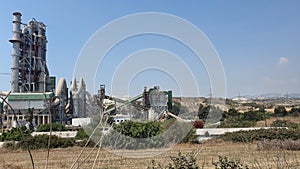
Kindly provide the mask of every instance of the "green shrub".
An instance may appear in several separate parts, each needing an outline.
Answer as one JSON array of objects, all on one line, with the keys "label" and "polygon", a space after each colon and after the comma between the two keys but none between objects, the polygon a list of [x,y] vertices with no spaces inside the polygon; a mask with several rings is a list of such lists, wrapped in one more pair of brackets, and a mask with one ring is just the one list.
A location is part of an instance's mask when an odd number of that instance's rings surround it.
[{"label": "green shrub", "polygon": [[219,156],[219,160],[216,162],[211,163],[214,165],[216,169],[249,169],[249,167],[241,162],[237,160],[232,159],[228,159],[228,157]]},{"label": "green shrub", "polygon": [[281,115],[281,117],[284,116],[288,115],[288,113],[285,107],[283,106],[277,106],[274,110],[274,116],[280,117]]},{"label": "green shrub", "polygon": [[113,126],[114,130],[126,136],[132,137],[135,138],[148,138],[156,136],[163,132],[159,122],[150,122],[144,123],[131,121],[127,121]]},{"label": "green shrub", "polygon": [[258,111],[250,110],[244,113],[241,113],[239,112],[235,109],[229,109],[228,112],[224,112],[222,115],[221,123],[220,126],[217,127],[222,128],[231,128],[250,127],[254,127],[258,121],[260,121],[269,118],[270,116],[269,114],[265,112],[265,111],[261,106],[260,109]]},{"label": "green shrub", "polygon": [[295,140],[300,139],[300,130],[298,129],[285,129],[283,128],[279,129],[274,128],[270,129],[264,129],[254,130],[244,131],[240,131],[229,133],[225,133],[225,134],[218,137],[226,141],[241,142],[252,142],[256,140],[275,140],[273,139],[281,140],[285,140],[290,139]]},{"label": "green shrub", "polygon": [[5,139],[5,137],[6,133],[2,133],[0,136],[0,140],[2,143]]},{"label": "green shrub", "polygon": [[[28,131],[23,128],[22,129],[25,135],[24,139],[22,140],[21,134],[19,130],[17,128],[13,128],[7,132],[1,134],[1,141],[5,141],[4,147],[14,149],[14,148],[18,149],[19,148],[23,149],[27,149],[26,145],[29,145],[30,150],[31,149],[44,149],[48,148],[48,145],[49,135],[41,135],[31,136],[29,131]],[[80,146],[84,146],[86,142],[88,137],[83,130],[79,130],[76,136],[78,140],[79,139],[81,139],[84,141],[80,142],[76,142],[76,144],[74,139],[60,138],[56,136],[52,135],[50,140],[50,148],[62,148],[71,147],[75,145]],[[93,146],[96,144],[92,141],[89,141],[88,146]],[[17,143],[14,141],[18,141]]]},{"label": "green shrub", "polygon": [[[58,123],[52,123],[52,131],[66,131],[65,125]],[[42,124],[44,125],[40,125],[38,126],[36,131],[39,132],[46,132],[50,131],[50,124]]]},{"label": "green shrub", "polygon": [[[167,121],[162,123],[156,122],[152,122],[144,123],[129,121],[118,124],[113,126],[114,130],[110,130],[110,132],[103,137],[103,146],[106,146],[112,148],[136,149],[157,148],[171,144],[178,143],[188,142],[192,140],[195,136],[194,135],[195,130],[192,130],[192,124],[178,121],[171,120],[171,122]],[[97,135],[93,135],[94,140],[99,140],[101,137],[101,133]]]},{"label": "green shrub", "polygon": [[[22,139],[22,135],[19,129],[17,128],[11,128],[9,131],[5,132],[4,131],[0,137],[0,140],[3,141],[20,141]],[[24,137],[28,137],[30,135],[30,131],[25,129],[27,128],[25,127],[21,127],[21,129],[24,135]]]},{"label": "green shrub", "polygon": [[[47,135],[37,135],[33,137],[28,137],[23,141],[18,142],[15,147],[18,148],[26,149],[27,148],[26,145],[29,145],[29,148],[32,149],[44,149],[48,148],[48,144],[49,136]],[[51,137],[50,148],[63,148],[70,147],[74,146],[75,143],[73,139],[62,138],[52,135]]]},{"label": "green shrub", "polygon": [[258,122],[256,121],[264,120],[264,114],[262,112],[252,111],[247,111],[249,112],[245,112],[243,115],[243,116],[242,120],[245,121],[253,121]]},{"label": "green shrub", "polygon": [[254,121],[245,121],[233,120],[231,120],[229,121],[220,122],[222,123],[217,127],[220,128],[233,128],[248,127],[252,127],[256,125],[256,122]]},{"label": "green shrub", "polygon": [[286,127],[295,129],[299,128],[299,125],[296,123],[290,122],[292,121],[282,120],[276,120],[275,122],[274,120],[270,126],[273,127]]},{"label": "green shrub", "polygon": [[82,140],[90,138],[89,137],[85,132],[83,129],[82,129],[78,130],[78,131],[75,137],[76,140]]},{"label": "green shrub", "polygon": [[173,163],[169,163],[168,168],[169,169],[199,169],[199,166],[197,165],[195,156],[192,154],[182,155],[180,151],[178,154],[178,156],[172,157],[170,157],[172,162]]},{"label": "green shrub", "polygon": [[[144,123],[131,121],[127,121],[119,124],[114,124],[113,126],[113,130],[112,130],[102,138],[102,145],[108,147],[122,149],[122,148],[127,149],[138,149],[153,148],[160,147],[164,144],[163,139],[160,135],[162,132],[162,128],[160,123],[158,122],[150,122]],[[97,131],[96,131],[92,138],[93,138],[94,142],[96,140],[100,140],[102,134]]]},{"label": "green shrub", "polygon": [[151,162],[151,166],[148,166],[147,169],[164,169],[162,168],[169,169],[198,169],[200,168],[197,163],[195,155],[193,153],[189,153],[185,155],[181,154],[181,152],[179,152],[177,156],[171,156],[170,158],[171,162],[166,166],[166,164],[156,163],[155,164],[155,160],[152,160]]}]

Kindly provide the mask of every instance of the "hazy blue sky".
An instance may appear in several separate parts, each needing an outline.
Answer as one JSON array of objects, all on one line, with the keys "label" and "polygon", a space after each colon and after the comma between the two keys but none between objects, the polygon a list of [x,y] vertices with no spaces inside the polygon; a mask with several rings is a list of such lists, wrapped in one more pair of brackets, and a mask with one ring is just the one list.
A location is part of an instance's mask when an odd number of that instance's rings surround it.
[{"label": "hazy blue sky", "polygon": [[[11,50],[12,46],[8,41],[12,36],[12,13],[18,11],[22,13],[22,21],[26,22],[33,17],[47,25],[48,50],[47,55],[47,60],[51,75],[67,78],[68,83],[71,81],[76,60],[82,48],[91,35],[106,24],[118,18],[131,14],[145,12],[159,12],[172,14],[187,20],[193,24],[205,33],[217,51],[224,67],[227,85],[227,95],[231,97],[236,96],[239,92],[243,95],[252,95],[271,92],[284,93],[300,92],[300,0],[271,0],[262,0],[218,1],[214,0],[204,1],[178,1],[174,0],[156,1],[75,1],[68,0],[62,1],[55,0],[42,1],[32,0],[34,1],[0,1],[0,74],[0,90],[6,91],[10,90],[10,77],[2,73],[10,73],[11,61]],[[170,51],[180,57],[192,70],[199,85],[199,92],[201,96],[208,96],[210,85],[208,76],[205,69],[201,63],[197,63],[186,58],[194,54],[187,48],[175,40],[155,35],[145,35],[131,38],[117,45],[107,56],[100,66],[95,80],[97,85],[104,83],[110,85],[112,76],[119,63],[130,54],[145,48],[158,48]],[[172,89],[178,94],[179,88],[174,79],[164,72],[153,70],[140,73],[131,82],[129,94],[134,95],[143,90],[143,86],[159,85],[166,90]]]}]

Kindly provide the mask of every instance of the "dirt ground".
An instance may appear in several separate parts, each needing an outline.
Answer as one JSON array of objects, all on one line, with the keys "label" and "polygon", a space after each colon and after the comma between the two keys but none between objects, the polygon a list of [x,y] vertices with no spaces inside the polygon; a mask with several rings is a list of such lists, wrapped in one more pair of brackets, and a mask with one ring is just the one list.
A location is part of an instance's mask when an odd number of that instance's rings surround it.
[{"label": "dirt ground", "polygon": [[[77,164],[81,164],[78,168],[101,168],[135,168],[137,169],[151,167],[153,163],[165,166],[169,163],[171,163],[170,156],[177,156],[180,150],[183,154],[192,153],[196,153],[198,165],[202,168],[214,168],[212,162],[218,161],[218,156],[226,156],[231,159],[239,160],[245,163],[251,168],[300,168],[300,151],[281,151],[277,150],[271,151],[258,151],[256,143],[234,143],[215,140],[199,144],[182,144],[174,146],[172,149],[168,150],[165,149],[161,150],[120,150],[114,153],[112,153],[106,150],[100,150],[97,155],[98,149],[97,147],[93,152],[91,147],[84,150]],[[82,150],[82,147],[74,147],[70,148],[65,148],[51,149],[49,158],[48,169],[59,169],[70,168]],[[31,166],[30,158],[27,151],[19,150],[0,149],[0,168],[19,169],[33,168]],[[35,168],[46,168],[46,162],[47,150],[32,150]],[[155,157],[151,155],[156,154]]]}]

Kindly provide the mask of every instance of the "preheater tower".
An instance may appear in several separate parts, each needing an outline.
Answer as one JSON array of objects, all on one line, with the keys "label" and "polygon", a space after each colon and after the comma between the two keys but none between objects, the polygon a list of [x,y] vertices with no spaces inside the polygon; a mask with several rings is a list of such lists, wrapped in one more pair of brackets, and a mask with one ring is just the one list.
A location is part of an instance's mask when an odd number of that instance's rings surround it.
[{"label": "preheater tower", "polygon": [[[12,68],[11,85],[11,89],[12,93],[42,92],[46,92],[50,91],[50,84],[49,72],[46,63],[46,47],[47,41],[45,33],[46,33],[46,26],[41,22],[39,22],[34,19],[29,20],[27,24],[22,24],[21,19],[22,14],[16,11],[13,15],[13,38],[9,41],[13,44],[12,55]],[[25,26],[21,29],[21,25]]]},{"label": "preheater tower", "polygon": [[[30,20],[26,23],[22,23],[21,17],[21,13],[17,12],[13,12],[13,37],[9,40],[12,44],[12,59],[11,92],[8,96],[8,102],[13,109],[9,108],[5,111],[4,126],[9,127],[16,127],[17,121],[21,124],[25,124],[27,115],[31,111],[33,114],[33,118],[32,122],[36,125],[49,123],[53,118],[48,113],[49,106],[47,103],[53,100],[54,94],[51,90],[55,90],[55,77],[52,78],[52,82],[50,81],[49,72],[46,63],[46,47],[47,41],[46,34],[46,27],[43,23],[33,19]],[[17,116],[13,113],[17,113]]]}]

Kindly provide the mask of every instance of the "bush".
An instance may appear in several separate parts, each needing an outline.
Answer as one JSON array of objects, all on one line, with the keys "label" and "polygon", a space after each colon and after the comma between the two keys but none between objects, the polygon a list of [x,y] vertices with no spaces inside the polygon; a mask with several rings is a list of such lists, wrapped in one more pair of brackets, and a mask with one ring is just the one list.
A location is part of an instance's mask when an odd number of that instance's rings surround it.
[{"label": "bush", "polygon": [[237,121],[231,120],[229,121],[221,122],[221,124],[217,127],[220,128],[233,128],[248,127],[252,127],[256,125],[256,122],[254,121],[241,121],[235,120]]},{"label": "bush", "polygon": [[[185,143],[191,141],[195,137],[194,134],[195,130],[192,130],[192,123],[188,123],[177,121],[171,120],[171,122],[167,120],[167,121],[162,123],[156,122],[152,122],[144,123],[129,121],[118,124],[113,126],[114,130],[110,130],[108,134],[103,137],[103,146],[107,146],[111,148],[124,149],[139,149],[154,148],[158,148],[169,145],[179,143]],[[97,140],[101,139],[101,133],[97,134],[99,135],[93,134],[93,140]]]},{"label": "bush", "polygon": [[[40,135],[32,136],[26,131],[24,131],[25,137],[22,141],[21,136],[21,135],[19,130],[16,128],[14,128],[9,131],[5,133],[2,133],[1,138],[1,140],[5,141],[4,146],[6,148],[14,149],[14,148],[18,149],[19,148],[23,149],[27,149],[26,145],[29,145],[30,150],[31,149],[44,149],[48,148],[48,145],[49,135]],[[80,146],[85,146],[88,137],[83,130],[79,130],[76,136],[77,140],[78,139],[84,140],[80,142],[75,142],[75,139],[72,139],[62,138],[52,135],[50,144],[51,142],[50,148],[63,148],[75,146],[75,145]],[[95,145],[94,141],[89,141],[88,146],[90,147]],[[17,143],[14,141],[18,141]]]},{"label": "bush", "polygon": [[[102,146],[111,148],[116,149],[138,149],[155,148],[162,147],[164,144],[164,140],[160,135],[158,136],[153,137],[149,138],[135,138],[126,136],[114,130],[111,130],[106,136],[105,134],[102,140]],[[94,141],[99,140],[101,139],[101,135],[97,136],[94,133],[93,138]]]},{"label": "bush", "polygon": [[5,138],[5,133],[2,133],[0,136],[0,142],[3,142]]},{"label": "bush", "polygon": [[[89,134],[88,136],[85,131],[86,130],[80,129],[77,133],[75,137],[75,141],[76,139],[75,144],[77,146],[84,147],[86,144],[89,138]],[[91,140],[90,139],[87,145],[87,147],[93,147],[95,146],[95,142],[94,142]]]},{"label": "bush", "polygon": [[213,162],[213,166],[214,165],[216,169],[249,169],[249,167],[241,162],[237,160],[232,159],[228,159],[228,157],[219,156],[219,160],[217,162]]},{"label": "bush", "polygon": [[[131,121],[127,121],[119,124],[114,124],[113,127],[114,130],[112,130],[102,138],[102,145],[105,146],[113,148],[122,149],[139,149],[152,148],[161,147],[162,146],[164,142],[162,136],[160,135],[162,132],[162,128],[160,123],[158,122],[150,122],[144,123]],[[102,134],[96,131],[92,138],[93,138],[94,142],[96,140],[100,140]]]},{"label": "bush", "polygon": [[[9,130],[10,131],[5,132],[4,131],[0,137],[0,141],[18,141],[22,140],[22,135],[19,129],[17,128],[13,128]],[[30,135],[30,131],[25,129],[27,128],[25,127],[21,127],[21,129],[24,135],[24,137],[28,137]]]},{"label": "bush", "polygon": [[[59,123],[52,123],[52,131],[66,131],[66,129],[64,125]],[[50,124],[42,124],[44,125],[40,125],[38,126],[36,131],[39,132],[46,132],[50,131]]]},{"label": "bush", "polygon": [[262,112],[252,111],[247,111],[249,112],[245,112],[243,115],[243,119],[241,120],[246,121],[257,121],[255,122],[262,120],[264,120],[264,114]]},{"label": "bush", "polygon": [[20,141],[22,137],[21,133],[18,128],[12,128],[12,129],[8,131],[5,135],[5,140],[16,141]]},{"label": "bush", "polygon": [[243,131],[239,131],[230,133],[226,133],[224,134],[219,137],[225,141],[242,142],[252,142],[256,140],[276,140],[274,139],[281,140],[285,140],[290,139],[295,140],[300,139],[300,130],[292,129],[278,129],[272,128],[274,129],[263,129],[255,130]]},{"label": "bush", "polygon": [[270,126],[273,127],[286,127],[295,129],[299,128],[299,125],[296,123],[290,122],[292,121],[282,120],[276,120],[275,122],[274,120]]},{"label": "bush", "polygon": [[257,121],[260,121],[266,119],[264,118],[269,118],[269,115],[265,113],[265,110],[263,109],[258,110],[260,111],[256,111],[250,110],[244,113],[240,113],[235,109],[229,109],[227,113],[223,113],[223,117],[221,121],[221,125],[217,127],[222,128],[232,128],[247,127],[251,127],[255,126]]},{"label": "bush", "polygon": [[114,130],[126,136],[132,137],[135,138],[148,138],[156,136],[163,132],[159,122],[150,122],[144,123],[131,121],[127,121],[113,126]]},{"label": "bush", "polygon": [[82,140],[90,138],[89,137],[85,132],[83,129],[80,129],[77,133],[75,137],[76,140]]},{"label": "bush", "polygon": [[178,156],[172,156],[170,157],[171,161],[166,167],[165,165],[160,163],[157,164],[156,165],[155,160],[152,160],[150,168],[148,165],[147,169],[164,169],[162,168],[169,169],[198,169],[200,168],[197,164],[195,155],[191,154],[193,153],[189,153],[186,155],[182,155],[180,151],[178,154]]},{"label": "bush", "polygon": [[191,154],[183,155],[179,151],[178,156],[174,157],[170,157],[172,162],[173,163],[169,163],[168,168],[169,169],[199,169],[199,166],[197,165],[195,156]]},{"label": "bush", "polygon": [[3,148],[11,149],[14,149],[15,147],[15,142],[13,141],[6,141],[5,143],[4,141]]},{"label": "bush", "polygon": [[274,115],[277,116],[286,116],[288,113],[284,106],[279,106],[275,108],[274,111]]},{"label": "bush", "polygon": [[[44,149],[48,148],[48,142],[49,136],[47,135],[37,135],[33,137],[28,137],[23,141],[18,142],[15,147],[18,148],[26,149],[27,148],[26,145],[29,145],[29,148],[32,149]],[[51,137],[51,141],[50,148],[63,148],[70,147],[74,146],[75,143],[73,139],[60,138],[56,136],[52,135]]]},{"label": "bush", "polygon": [[290,115],[290,116],[295,117],[299,117],[300,115],[300,108],[293,108],[289,111]]}]

